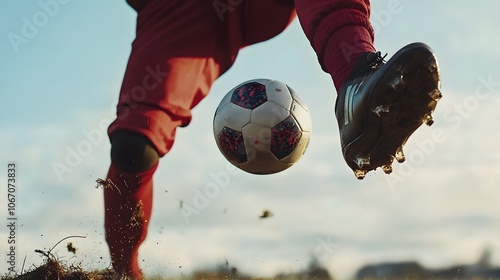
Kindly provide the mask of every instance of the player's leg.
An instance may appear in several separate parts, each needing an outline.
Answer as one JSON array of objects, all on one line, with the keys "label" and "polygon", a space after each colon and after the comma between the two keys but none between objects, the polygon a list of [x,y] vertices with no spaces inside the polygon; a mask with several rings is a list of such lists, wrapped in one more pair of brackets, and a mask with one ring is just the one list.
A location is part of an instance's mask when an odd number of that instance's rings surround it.
[{"label": "player's leg", "polygon": [[241,1],[244,7],[245,21],[242,46],[246,46],[261,42],[272,38],[279,34],[296,18],[296,14],[294,0],[254,0],[250,1]]},{"label": "player's leg", "polygon": [[117,109],[117,117],[108,130],[111,141],[111,164],[107,178],[113,183],[107,185],[104,190],[106,240],[109,248],[113,267],[118,273],[137,279],[143,278],[138,261],[138,250],[146,236],[152,210],[153,178],[160,157],[164,156],[172,147],[177,127],[187,125],[191,119],[191,110],[207,93],[212,83],[232,62],[231,55],[220,42],[221,23],[211,3],[203,0],[197,1],[180,0],[176,1],[150,0],[135,3],[134,7],[138,10],[137,33],[124,77]]},{"label": "player's leg", "polygon": [[374,33],[369,20],[370,4],[368,0],[295,0],[297,12],[305,33],[312,45],[324,70],[332,75],[338,94],[335,110],[339,127],[343,155],[349,167],[354,171],[357,178],[362,179],[368,171],[381,167],[387,174],[392,171],[392,160],[404,161],[402,147],[410,136],[422,123],[432,124],[431,114],[441,96],[439,89],[439,71],[436,57],[427,45],[419,43],[409,45],[401,49],[387,62],[373,47]]},{"label": "player's leg", "polygon": [[111,140],[111,159],[112,163],[109,169],[107,177],[112,183],[107,185],[104,189],[106,238],[110,251],[113,268],[120,274],[129,276],[139,280],[142,276],[138,263],[138,252],[139,246],[145,239],[152,209],[152,178],[158,164],[159,155],[156,149],[146,137],[141,134],[124,130],[120,130],[115,132]]},{"label": "player's leg", "polygon": [[[146,235],[152,208],[152,178],[158,164],[158,159],[167,153],[173,144],[176,127],[185,126],[192,120],[190,110],[206,95],[213,81],[231,66],[240,48],[255,43],[271,38],[281,32],[289,23],[294,16],[294,10],[290,0],[277,0],[270,3],[266,1],[245,1],[236,5],[232,0],[218,7],[215,2],[200,0],[181,0],[175,1],[153,0],[145,1],[127,0],[138,11],[137,32],[122,86],[118,108],[117,118],[108,129],[112,145],[112,161],[108,174],[112,184],[104,188],[105,208],[105,231],[114,269],[121,273],[138,279],[142,277],[138,262],[138,250]],[[258,8],[273,8],[268,21],[262,21],[262,10]]]},{"label": "player's leg", "polygon": [[374,44],[374,32],[370,20],[370,2],[367,0],[295,0],[298,16],[304,32],[318,56],[318,59],[323,69],[331,75],[338,92],[352,70],[357,59],[362,53],[375,51]]}]

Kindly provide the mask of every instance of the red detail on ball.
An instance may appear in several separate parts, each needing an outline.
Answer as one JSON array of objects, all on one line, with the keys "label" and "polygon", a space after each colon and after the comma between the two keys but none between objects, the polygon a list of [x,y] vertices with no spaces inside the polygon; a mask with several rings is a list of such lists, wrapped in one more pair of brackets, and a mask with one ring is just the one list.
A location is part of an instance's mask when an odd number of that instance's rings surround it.
[{"label": "red detail on ball", "polygon": [[300,141],[302,134],[301,130],[292,116],[288,116],[287,118],[272,128],[271,145],[271,151],[278,159],[282,159],[289,155],[296,148]]},{"label": "red detail on ball", "polygon": [[230,102],[247,109],[254,109],[267,101],[267,96],[266,92],[265,85],[261,84],[257,82],[251,82],[240,86],[233,91]]},{"label": "red detail on ball", "polygon": [[228,160],[234,162],[239,163],[243,163],[248,161],[243,137],[242,132],[237,131],[227,127],[224,127],[218,136],[217,140],[221,149],[221,150]]}]

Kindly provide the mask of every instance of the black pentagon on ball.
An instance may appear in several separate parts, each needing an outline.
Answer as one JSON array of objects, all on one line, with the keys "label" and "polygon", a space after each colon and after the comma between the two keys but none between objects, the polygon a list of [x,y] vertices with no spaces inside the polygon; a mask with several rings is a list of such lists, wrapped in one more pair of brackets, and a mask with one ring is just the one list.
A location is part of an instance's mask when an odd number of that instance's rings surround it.
[{"label": "black pentagon on ball", "polygon": [[299,143],[302,135],[300,128],[292,116],[288,116],[287,118],[273,127],[271,131],[272,134],[271,139],[271,151],[278,159],[282,159],[291,154]]},{"label": "black pentagon on ball", "polygon": [[243,163],[247,161],[247,156],[243,137],[242,132],[234,130],[225,126],[218,135],[217,141],[221,150],[226,157],[229,161],[239,163]]},{"label": "black pentagon on ball", "polygon": [[247,109],[253,109],[266,102],[267,100],[267,96],[266,92],[265,85],[261,84],[257,82],[251,82],[242,85],[238,87],[233,91],[230,102]]}]

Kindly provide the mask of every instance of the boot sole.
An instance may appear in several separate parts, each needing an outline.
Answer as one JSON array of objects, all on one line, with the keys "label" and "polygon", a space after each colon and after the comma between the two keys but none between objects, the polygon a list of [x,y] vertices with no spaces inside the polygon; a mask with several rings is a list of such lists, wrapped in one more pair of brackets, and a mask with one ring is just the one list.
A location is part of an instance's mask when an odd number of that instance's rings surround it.
[{"label": "boot sole", "polygon": [[387,174],[392,173],[392,163],[395,159],[399,162],[404,162],[403,146],[416,129],[425,124],[430,126],[433,122],[432,113],[442,95],[440,89],[440,79],[438,63],[433,51],[426,45],[422,43],[413,43],[398,51],[383,67],[387,69],[380,69],[383,73],[378,82],[374,84],[371,92],[382,93],[376,95],[372,94],[369,99],[365,114],[366,130],[356,139],[347,145],[344,150],[344,157],[358,179],[363,179],[368,172],[379,167]]}]

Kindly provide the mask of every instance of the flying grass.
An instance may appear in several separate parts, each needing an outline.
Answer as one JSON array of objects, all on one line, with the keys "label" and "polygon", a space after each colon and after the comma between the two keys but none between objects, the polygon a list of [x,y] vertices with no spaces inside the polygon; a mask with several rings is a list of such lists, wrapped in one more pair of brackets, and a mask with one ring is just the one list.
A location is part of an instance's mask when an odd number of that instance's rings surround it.
[{"label": "flying grass", "polygon": [[[129,280],[129,278],[117,275],[112,269],[89,271],[85,271],[80,264],[70,263],[60,259],[52,252],[60,244],[64,241],[73,238],[87,238],[84,236],[68,236],[57,242],[53,247],[46,251],[38,249],[34,250],[44,259],[40,266],[33,266],[24,274],[24,262],[20,273],[14,276],[6,275],[0,278],[0,280]],[[234,267],[230,267],[226,264],[213,271],[196,271],[190,277],[171,278],[155,277],[145,278],[148,280],[206,280],[218,279],[231,280],[235,279],[244,280],[266,280],[266,278],[257,278],[241,275],[239,275],[238,270]],[[77,249],[72,242],[67,242],[66,249],[75,255]]]},{"label": "flying grass", "polygon": [[[14,276],[7,275],[0,278],[0,280],[129,280],[129,278],[117,275],[112,269],[88,271],[82,268],[81,264],[70,263],[57,257],[52,251],[61,243],[66,240],[72,238],[85,238],[85,236],[69,236],[62,239],[47,251],[39,250],[35,250],[44,260],[40,266],[33,266],[24,274],[24,264],[19,274]],[[273,279],[288,280],[305,280],[309,279],[328,280],[332,279],[326,270],[318,266],[311,266],[307,272],[294,275],[290,275],[282,274],[272,278],[258,278],[240,274],[237,268],[230,266],[227,262],[212,270],[199,270],[194,272],[190,275],[173,278],[157,277],[149,277],[145,280],[243,280],[269,280]],[[74,247],[72,242],[67,242],[66,249],[73,254],[78,250]]]},{"label": "flying grass", "polygon": [[[24,274],[24,261],[23,266],[19,275],[0,277],[3,280],[29,280],[33,279],[42,280],[80,280],[78,279],[87,280],[113,280],[118,279],[111,270],[97,271],[85,272],[80,265],[70,264],[57,258],[52,252],[61,242],[71,238],[87,238],[84,236],[68,236],[57,242],[52,248],[47,251],[36,249],[35,252],[41,255],[44,259],[42,265],[33,267]],[[72,242],[68,242],[66,247],[69,252],[76,253],[76,248],[74,247]]]},{"label": "flying grass", "polygon": [[[72,265],[74,264],[66,265],[62,261],[51,258],[47,258],[42,265],[31,270],[26,273],[12,277],[7,276],[2,280],[47,280],[95,280],[114,280],[118,279],[111,270],[86,272],[82,269],[80,265]],[[125,280],[124,278],[119,280]]]},{"label": "flying grass", "polygon": [[[130,280],[126,277],[121,277],[117,275],[110,269],[101,271],[84,271],[80,265],[67,264],[61,260],[57,260],[51,257],[46,259],[42,265],[24,274],[13,277],[4,277],[0,279],[5,280]],[[233,272],[219,271],[199,271],[190,276],[174,278],[154,277],[145,278],[148,280],[237,280],[271,280],[268,278],[257,278],[245,276],[241,276]]]}]

